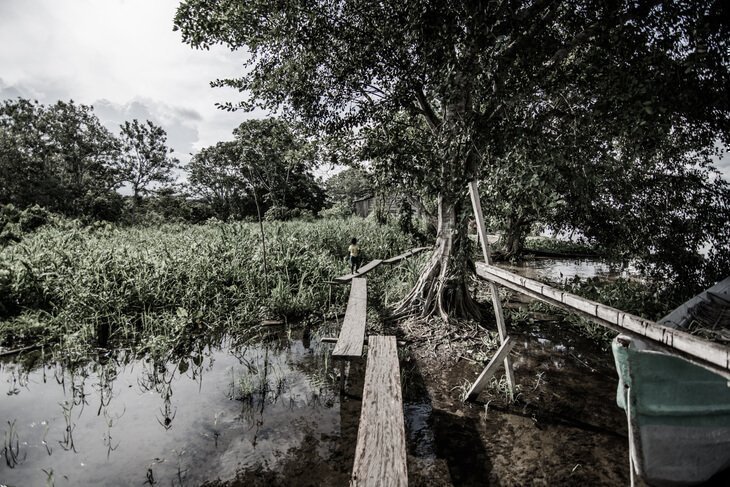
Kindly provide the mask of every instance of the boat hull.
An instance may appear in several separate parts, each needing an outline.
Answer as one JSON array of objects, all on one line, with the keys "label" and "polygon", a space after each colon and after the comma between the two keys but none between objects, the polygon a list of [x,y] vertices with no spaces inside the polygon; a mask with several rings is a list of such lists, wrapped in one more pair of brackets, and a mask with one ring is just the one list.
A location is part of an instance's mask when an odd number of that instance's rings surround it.
[{"label": "boat hull", "polygon": [[649,344],[642,340],[621,336],[614,340],[612,347],[619,377],[617,404],[627,412],[631,458],[636,472],[650,485],[694,485],[704,482],[718,472],[730,467],[730,386],[725,378],[678,358],[651,349]]}]

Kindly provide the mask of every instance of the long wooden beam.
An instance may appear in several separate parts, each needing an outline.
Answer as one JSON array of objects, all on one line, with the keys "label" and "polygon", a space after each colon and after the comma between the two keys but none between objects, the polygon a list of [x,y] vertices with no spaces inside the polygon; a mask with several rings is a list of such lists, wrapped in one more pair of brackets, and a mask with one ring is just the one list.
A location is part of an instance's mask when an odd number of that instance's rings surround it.
[{"label": "long wooden beam", "polygon": [[670,328],[657,323],[552,287],[547,285],[518,275],[497,267],[483,263],[476,263],[477,274],[483,278],[548,303],[578,314],[598,324],[628,335],[649,340],[651,344],[665,353],[679,357],[730,379],[730,347],[711,342],[677,329]]},{"label": "long wooden beam", "polygon": [[335,278],[334,281],[339,284],[346,284],[353,279],[361,276],[369,272],[379,266],[383,261],[379,259],[376,259],[371,261],[362,267],[358,269],[356,273],[349,274]]},{"label": "long wooden beam", "polygon": [[420,247],[411,249],[400,255],[386,259],[381,262],[384,264],[393,264],[401,261],[402,260],[412,256],[420,252],[431,249],[433,247]]},{"label": "long wooden beam", "polygon": [[346,284],[355,277],[359,277],[365,274],[383,264],[393,264],[425,250],[432,248],[430,247],[419,247],[417,248],[411,249],[400,255],[383,260],[377,259],[371,261],[359,269],[357,273],[347,274],[336,278],[332,281],[328,281],[328,283],[335,284]]}]

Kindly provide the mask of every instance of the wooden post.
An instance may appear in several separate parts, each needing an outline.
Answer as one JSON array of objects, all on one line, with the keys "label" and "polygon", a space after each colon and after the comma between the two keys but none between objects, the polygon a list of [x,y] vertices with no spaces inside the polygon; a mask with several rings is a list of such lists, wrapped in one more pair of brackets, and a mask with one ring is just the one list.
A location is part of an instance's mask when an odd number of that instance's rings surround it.
[{"label": "wooden post", "polygon": [[[477,232],[481,245],[485,262],[486,264],[491,265],[490,249],[486,231],[484,221],[476,180],[469,182],[469,191],[470,195],[477,227]],[[498,294],[499,290],[496,284],[490,281],[489,287],[496,319],[500,341],[503,347],[507,340],[507,336],[503,312],[500,299]],[[505,374],[510,390],[511,397],[514,398],[515,382],[511,361],[507,354],[504,359]]]},{"label": "wooden post", "polygon": [[508,336],[507,338],[489,363],[476,380],[467,394],[467,400],[472,400],[476,399],[479,393],[485,388],[499,366],[499,362],[503,361],[508,355],[515,344]]}]

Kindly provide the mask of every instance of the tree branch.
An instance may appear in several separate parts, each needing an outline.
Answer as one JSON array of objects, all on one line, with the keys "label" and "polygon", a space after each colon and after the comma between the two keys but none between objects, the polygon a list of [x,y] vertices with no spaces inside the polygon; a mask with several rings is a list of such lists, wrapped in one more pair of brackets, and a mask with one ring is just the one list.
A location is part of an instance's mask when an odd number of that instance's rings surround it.
[{"label": "tree branch", "polygon": [[442,122],[440,118],[436,115],[426,97],[421,87],[419,87],[414,89],[414,91],[420,110],[429,126],[434,133],[438,130]]}]

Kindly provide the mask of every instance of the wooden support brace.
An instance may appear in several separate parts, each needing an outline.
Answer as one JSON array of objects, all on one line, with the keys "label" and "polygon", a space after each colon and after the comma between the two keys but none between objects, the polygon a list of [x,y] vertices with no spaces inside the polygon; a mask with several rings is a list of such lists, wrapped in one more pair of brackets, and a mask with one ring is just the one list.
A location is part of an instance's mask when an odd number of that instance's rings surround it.
[{"label": "wooden support brace", "polygon": [[[491,260],[489,244],[488,240],[476,181],[469,182],[469,191],[477,226],[477,230],[483,253],[486,264],[491,264]],[[490,292],[501,343],[503,347],[507,340],[507,335],[502,306],[499,297],[499,290],[496,284],[490,282]],[[514,397],[515,383],[514,374],[511,361],[506,354],[504,360],[505,373],[511,396]]]},{"label": "wooden support brace", "polygon": [[508,355],[515,343],[509,336],[502,344],[497,353],[478,377],[470,389],[467,395],[467,400],[475,400],[480,392],[484,389],[498,368],[501,362],[506,361]]}]

